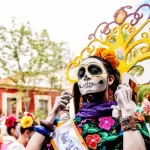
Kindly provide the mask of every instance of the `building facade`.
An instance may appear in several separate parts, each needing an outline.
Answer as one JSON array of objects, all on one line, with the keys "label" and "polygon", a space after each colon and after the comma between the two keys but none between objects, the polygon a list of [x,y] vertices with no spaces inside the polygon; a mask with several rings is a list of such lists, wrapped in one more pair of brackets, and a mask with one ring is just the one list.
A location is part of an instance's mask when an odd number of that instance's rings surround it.
[{"label": "building facade", "polygon": [[[31,90],[29,86],[28,94],[29,100],[27,103],[24,98],[20,96],[20,92],[19,91],[13,82],[7,78],[8,79],[1,79],[0,82],[0,112],[6,115],[6,116],[12,114],[18,116],[20,112],[21,113],[25,111],[28,111],[34,113],[39,109],[43,110],[46,113],[50,112],[53,106],[56,96],[58,96],[61,94],[58,90],[54,90],[46,88],[40,87]],[[26,93],[26,91],[23,92]]]}]

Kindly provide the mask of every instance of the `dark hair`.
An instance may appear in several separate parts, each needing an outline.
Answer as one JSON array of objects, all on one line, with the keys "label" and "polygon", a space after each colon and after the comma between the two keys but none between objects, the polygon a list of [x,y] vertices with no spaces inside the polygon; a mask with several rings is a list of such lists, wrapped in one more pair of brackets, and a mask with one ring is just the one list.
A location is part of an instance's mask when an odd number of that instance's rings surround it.
[{"label": "dark hair", "polygon": [[74,98],[73,96],[74,100],[75,111],[75,115],[78,111],[79,109],[79,103],[81,95],[80,91],[79,90],[78,84],[76,81],[73,86],[73,92]]},{"label": "dark hair", "polygon": [[10,127],[7,128],[7,132],[10,136],[11,134],[11,129],[16,129],[16,127],[18,123],[19,122],[15,122],[14,126]]},{"label": "dark hair", "polygon": [[33,121],[33,123],[31,127],[26,128],[20,127],[20,130],[21,134],[25,134],[23,133],[27,130],[29,130],[30,132],[34,131],[34,126],[38,125],[39,124],[35,121]]},{"label": "dark hair", "polygon": [[[113,75],[115,79],[112,85],[109,86],[109,87],[113,92],[114,94],[117,88],[120,83],[120,74],[118,70],[117,69],[113,69],[112,65],[107,61],[103,59],[100,57],[95,56],[91,56],[89,57],[84,59],[84,60],[90,58],[95,58],[101,61],[103,64],[108,74],[108,76],[111,75]],[[81,95],[80,91],[79,90],[78,83],[76,83],[78,82],[74,83],[73,87],[74,101],[75,109],[75,113],[77,113],[79,109],[79,103]],[[83,103],[85,101],[84,97],[83,99]]]}]

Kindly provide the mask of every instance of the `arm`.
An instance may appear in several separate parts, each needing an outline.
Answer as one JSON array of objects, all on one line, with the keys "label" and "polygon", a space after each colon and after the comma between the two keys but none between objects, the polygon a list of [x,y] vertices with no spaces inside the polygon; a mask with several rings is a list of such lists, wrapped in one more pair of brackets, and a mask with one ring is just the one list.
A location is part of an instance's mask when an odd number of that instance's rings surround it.
[{"label": "arm", "polygon": [[[134,117],[134,109],[133,109],[131,97],[132,97],[132,91],[128,85],[127,84],[123,84],[119,86],[118,87],[115,94],[116,100],[117,101],[121,111],[121,115],[123,119],[124,118],[129,117],[129,116]],[[145,145],[144,140],[139,130],[131,131],[133,130],[128,130],[123,132],[123,150],[146,150],[146,146]]]},{"label": "arm", "polygon": [[[53,107],[53,109],[46,119],[46,121],[51,123],[51,125],[54,121],[56,117],[60,110],[64,109],[64,107],[65,109],[67,105],[72,97],[69,93],[65,93],[65,94],[61,96],[56,98],[55,103]],[[36,132],[35,132],[31,139],[30,140],[26,148],[26,150],[41,150],[42,145],[45,139],[45,136]]]},{"label": "arm", "polygon": [[[146,150],[146,148],[144,140],[139,130],[131,131],[133,130],[127,130],[129,131],[124,131],[123,134],[123,150],[134,150],[132,149],[137,150]],[[124,119],[124,117],[133,115],[134,114],[130,114],[126,112],[122,112],[122,116]]]},{"label": "arm", "polygon": [[[45,139],[45,136],[36,132],[34,134],[27,145],[26,150],[41,150],[42,145]],[[55,114],[53,110],[48,116],[46,119],[48,121],[52,123],[53,123],[55,119],[57,114],[56,113]]]}]

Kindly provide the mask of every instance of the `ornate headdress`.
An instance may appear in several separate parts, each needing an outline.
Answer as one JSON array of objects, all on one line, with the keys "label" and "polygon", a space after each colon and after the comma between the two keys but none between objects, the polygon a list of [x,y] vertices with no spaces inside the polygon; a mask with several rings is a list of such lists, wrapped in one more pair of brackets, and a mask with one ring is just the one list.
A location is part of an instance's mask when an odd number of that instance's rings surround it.
[{"label": "ornate headdress", "polygon": [[[95,52],[97,57],[99,52],[99,56],[105,59],[111,63],[113,67],[118,69],[120,72],[122,74],[131,70],[136,64],[136,63],[146,59],[150,58],[150,26],[148,26],[150,22],[150,4],[144,4],[140,6],[134,11],[133,11],[131,6],[125,6],[118,9],[114,15],[114,19],[113,21],[109,23],[105,22],[100,23],[92,35],[91,33],[88,38],[90,41],[88,45],[81,52],[79,56],[78,56],[70,62],[67,68],[66,74],[67,78],[70,82],[74,83],[78,80],[77,79],[74,75],[76,70],[80,64],[83,59],[89,56],[96,55],[94,54]],[[130,12],[129,14],[127,11],[128,9]],[[99,47],[104,47],[100,49],[99,48]],[[135,56],[133,57],[132,52]],[[143,12],[148,12],[147,14]],[[120,62],[117,61],[119,60]]]}]

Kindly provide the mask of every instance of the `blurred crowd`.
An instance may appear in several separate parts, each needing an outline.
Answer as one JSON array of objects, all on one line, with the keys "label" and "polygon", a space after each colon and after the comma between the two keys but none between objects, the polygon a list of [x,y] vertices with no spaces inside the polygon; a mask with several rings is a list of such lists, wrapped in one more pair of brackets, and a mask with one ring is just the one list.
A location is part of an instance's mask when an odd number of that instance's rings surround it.
[{"label": "blurred crowd", "polygon": [[[0,150],[25,150],[25,148],[28,143],[34,132],[34,127],[39,124],[35,119],[35,117],[32,113],[28,112],[24,112],[23,116],[20,118],[15,117],[17,116],[12,115],[6,116],[2,115],[0,118]],[[56,128],[60,126],[64,123],[70,119],[69,109],[65,109],[67,110],[62,110],[56,118],[53,124],[54,127]]]}]

